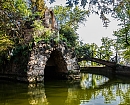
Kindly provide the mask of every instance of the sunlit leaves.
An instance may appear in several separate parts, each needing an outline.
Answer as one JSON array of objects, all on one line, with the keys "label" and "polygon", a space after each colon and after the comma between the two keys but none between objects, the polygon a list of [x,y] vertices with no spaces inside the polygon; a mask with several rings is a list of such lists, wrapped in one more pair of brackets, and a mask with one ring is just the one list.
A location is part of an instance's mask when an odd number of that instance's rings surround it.
[{"label": "sunlit leaves", "polygon": [[130,59],[129,53],[130,39],[130,0],[122,0],[114,9],[115,12],[114,13],[112,16],[118,20],[119,20],[119,25],[122,27],[116,31],[114,31],[114,36],[116,36],[118,40],[118,43],[121,45],[123,45],[123,49],[125,49],[124,53],[123,51],[123,56],[126,61]]},{"label": "sunlit leaves", "polygon": [[14,6],[16,10],[15,11],[19,13],[20,15],[21,13],[21,16],[27,17],[31,15],[31,11],[28,9],[27,4],[25,0],[15,0],[14,5]]},{"label": "sunlit leaves", "polygon": [[116,31],[114,31],[114,36],[117,36],[118,40],[118,43],[122,44],[123,46],[124,44],[124,48],[128,46],[129,46],[130,40],[129,42],[130,38],[130,27],[124,27],[126,28],[122,28]]},{"label": "sunlit leaves", "polygon": [[44,15],[45,10],[47,7],[45,5],[45,4],[44,0],[27,0],[29,1],[29,5],[30,9],[33,13],[33,15],[35,14],[39,14],[42,18]]},{"label": "sunlit leaves", "polygon": [[102,53],[103,56],[102,57],[106,59],[104,60],[110,60],[110,59],[113,54],[112,47],[114,43],[113,44],[113,40],[107,37],[104,37],[101,39],[102,43],[102,49],[101,47],[102,51],[101,49]]},{"label": "sunlit leaves", "polygon": [[88,14],[88,11],[80,9],[77,5],[75,8],[67,7],[59,6],[55,6],[54,8],[54,12],[57,20],[60,27],[60,31],[59,32],[62,39],[63,40],[65,40],[68,45],[74,47],[75,47],[76,43],[77,38],[78,39],[76,31],[78,28],[79,24],[84,22],[84,20],[85,22]]},{"label": "sunlit leaves", "polygon": [[126,48],[123,52],[123,56],[126,62],[126,64],[130,64],[130,46],[126,47]]},{"label": "sunlit leaves", "polygon": [[59,22],[60,25],[67,24],[72,28],[76,30],[78,27],[79,23],[84,23],[82,22],[86,21],[87,16],[89,15],[89,11],[83,10],[81,9],[77,6],[73,9],[69,7],[57,6],[54,7],[54,12],[58,22]]},{"label": "sunlit leaves", "polygon": [[[88,8],[89,12],[91,13],[95,13],[99,15],[103,22],[103,26],[106,27],[108,27],[108,25],[110,22],[108,18],[107,17],[108,14],[114,14],[115,10],[113,9],[118,6],[119,3],[123,1],[124,0],[66,0],[66,4],[70,7],[74,7],[78,5],[79,7],[79,5],[85,9]],[[52,3],[55,1],[53,0],[51,0],[51,4]],[[56,1],[58,1],[58,0],[54,0]]]},{"label": "sunlit leaves", "polygon": [[130,17],[130,1],[128,0],[123,0],[118,4],[119,5],[114,8],[115,13],[114,11],[115,15],[114,16],[122,22],[124,22],[125,19],[126,22],[129,21]]},{"label": "sunlit leaves", "polygon": [[38,42],[48,37],[51,37],[49,36],[53,34],[51,30],[48,28],[48,29],[44,27],[41,20],[35,20],[33,25],[34,27],[33,37],[35,42]]},{"label": "sunlit leaves", "polygon": [[59,31],[60,35],[64,37],[61,38],[66,38],[67,43],[66,41],[66,43],[70,45],[70,47],[75,47],[76,43],[76,39],[78,39],[77,33],[74,31],[76,30],[74,30],[70,27],[67,25],[62,25],[61,29]]},{"label": "sunlit leaves", "polygon": [[71,8],[70,7],[56,6],[54,8],[54,12],[57,20],[59,24],[64,24],[69,21],[69,15],[71,14],[69,14],[71,10]]},{"label": "sunlit leaves", "polygon": [[8,52],[9,49],[13,47],[14,44],[13,41],[10,40],[8,36],[4,36],[0,35],[0,55],[1,55]]},{"label": "sunlit leaves", "polygon": [[23,42],[23,36],[22,38],[23,32],[23,28],[22,30],[24,23],[29,16],[31,15],[31,11],[28,8],[25,0],[1,0],[0,3],[0,53],[2,54],[4,54],[9,53],[7,52],[14,47],[12,46],[16,46],[15,45],[20,43]]},{"label": "sunlit leaves", "polygon": [[90,56],[91,53],[90,46],[89,44],[85,44],[83,45],[77,46],[75,50],[77,57],[78,58],[84,58],[88,56]]}]

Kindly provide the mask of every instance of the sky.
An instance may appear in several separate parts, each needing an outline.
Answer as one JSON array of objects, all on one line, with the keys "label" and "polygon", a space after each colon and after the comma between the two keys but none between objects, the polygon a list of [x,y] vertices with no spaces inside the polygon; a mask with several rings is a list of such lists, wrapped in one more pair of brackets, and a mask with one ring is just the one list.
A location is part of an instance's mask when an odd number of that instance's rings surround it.
[{"label": "sky", "polygon": [[118,26],[118,21],[113,19],[114,18],[110,18],[110,22],[111,21],[106,29],[106,27],[103,27],[103,23],[101,19],[100,19],[98,15],[93,14],[91,15],[90,16],[85,23],[85,25],[80,25],[80,27],[77,32],[78,32],[79,36],[79,39],[86,43],[91,43],[89,44],[94,43],[95,43],[99,46],[101,46],[101,38],[104,37],[108,37],[114,39],[115,39],[117,38],[113,36],[113,31],[115,31],[120,27],[116,27]]},{"label": "sky", "polygon": [[[107,27],[103,27],[103,23],[101,19],[100,19],[98,15],[92,14],[87,18],[87,19],[86,23],[85,21],[83,26],[83,24],[80,24],[79,29],[78,28],[77,32],[79,35],[79,40],[83,41],[85,43],[90,43],[88,44],[94,43],[98,45],[99,46],[101,46],[101,38],[104,37],[108,37],[114,39],[115,39],[117,38],[113,36],[113,31],[115,31],[120,27],[117,27],[118,23],[118,21],[113,19],[114,18],[109,17],[109,18],[111,22],[110,22],[108,27],[106,28]],[[65,3],[65,0],[55,0],[56,2],[50,5],[48,1],[49,0],[45,0],[47,1],[46,3],[48,7],[53,7],[55,5],[63,5],[64,7]]]}]

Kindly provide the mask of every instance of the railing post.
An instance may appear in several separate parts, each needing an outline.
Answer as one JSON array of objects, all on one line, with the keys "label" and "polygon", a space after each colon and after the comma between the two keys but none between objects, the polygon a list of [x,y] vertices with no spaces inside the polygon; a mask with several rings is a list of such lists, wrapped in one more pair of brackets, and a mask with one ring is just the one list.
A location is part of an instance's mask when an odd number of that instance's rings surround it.
[{"label": "railing post", "polygon": [[101,58],[101,51],[100,53],[100,60]]},{"label": "railing post", "polygon": [[116,53],[115,59],[116,65],[118,63],[117,54],[117,50]]}]

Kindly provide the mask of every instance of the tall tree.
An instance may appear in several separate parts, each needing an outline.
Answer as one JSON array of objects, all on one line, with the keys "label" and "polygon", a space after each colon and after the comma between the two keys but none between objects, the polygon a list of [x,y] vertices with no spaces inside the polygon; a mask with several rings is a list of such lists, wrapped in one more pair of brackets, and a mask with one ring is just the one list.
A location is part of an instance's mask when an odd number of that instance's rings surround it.
[{"label": "tall tree", "polygon": [[0,64],[1,69],[5,68],[7,60],[10,56],[11,55],[11,51],[14,47],[20,43],[23,43],[23,27],[22,27],[24,24],[26,20],[29,16],[31,13],[31,11],[29,10],[25,0],[0,0]]},{"label": "tall tree", "polygon": [[61,40],[62,38],[67,40],[65,41],[70,45],[68,46],[74,47],[76,44],[76,42],[78,38],[78,33],[77,35],[76,31],[78,28],[80,23],[84,22],[85,20],[86,22],[86,18],[88,14],[88,11],[80,9],[80,8],[76,6],[75,8],[67,7],[59,6],[55,6],[54,9],[55,16],[59,24],[60,28],[59,32],[60,34]]},{"label": "tall tree", "polygon": [[80,9],[77,5],[75,8],[67,7],[59,6],[55,6],[54,8],[54,12],[57,19],[57,22],[58,20],[60,27],[61,25],[65,25],[65,24],[74,29],[75,30],[78,28],[79,24],[84,22],[84,20],[85,22],[88,15],[89,15],[89,11]]},{"label": "tall tree", "polygon": [[1,51],[9,50],[7,49],[11,47],[13,47],[11,46],[17,42],[22,41],[21,39],[22,37],[22,27],[24,23],[26,18],[28,18],[28,17],[31,13],[28,9],[28,8],[25,1],[23,0],[4,0],[0,1],[0,12],[1,10],[0,15],[0,38],[1,40],[4,39],[2,40],[4,41],[0,41],[0,44],[5,46],[3,50],[2,49],[1,47]]},{"label": "tall tree", "polygon": [[114,35],[117,36],[118,40],[119,38],[119,42],[124,44],[124,47],[129,46],[130,46],[130,40],[129,42],[130,38],[130,1],[128,0],[122,0],[119,4],[114,10],[116,11],[113,13],[116,13],[112,15],[121,22],[120,23],[119,26],[120,24],[121,28],[114,32]]}]

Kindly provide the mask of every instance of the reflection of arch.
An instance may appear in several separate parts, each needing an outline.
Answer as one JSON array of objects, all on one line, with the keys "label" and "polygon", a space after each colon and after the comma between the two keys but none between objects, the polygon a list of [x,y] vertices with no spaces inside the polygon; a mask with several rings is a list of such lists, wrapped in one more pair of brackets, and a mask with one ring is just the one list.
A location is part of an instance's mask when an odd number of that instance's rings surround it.
[{"label": "reflection of arch", "polygon": [[52,53],[50,55],[50,57],[46,63],[46,65],[44,71],[44,78],[47,79],[62,78],[62,79],[66,78],[64,74],[66,74],[68,72],[67,69],[67,65],[63,57],[61,52],[57,50],[56,50],[52,51]]}]

